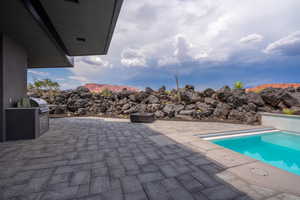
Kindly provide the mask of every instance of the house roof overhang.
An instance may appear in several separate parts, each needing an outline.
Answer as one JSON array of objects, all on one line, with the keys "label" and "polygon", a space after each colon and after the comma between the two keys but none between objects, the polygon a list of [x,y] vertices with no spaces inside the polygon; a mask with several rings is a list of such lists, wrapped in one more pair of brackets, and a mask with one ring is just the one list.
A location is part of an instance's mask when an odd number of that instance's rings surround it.
[{"label": "house roof overhang", "polygon": [[107,53],[120,10],[122,5],[123,0],[7,0],[0,2],[0,33],[4,33],[16,41],[26,49],[28,56],[28,68],[68,67],[73,67],[73,62],[72,56],[99,55],[103,55]]}]

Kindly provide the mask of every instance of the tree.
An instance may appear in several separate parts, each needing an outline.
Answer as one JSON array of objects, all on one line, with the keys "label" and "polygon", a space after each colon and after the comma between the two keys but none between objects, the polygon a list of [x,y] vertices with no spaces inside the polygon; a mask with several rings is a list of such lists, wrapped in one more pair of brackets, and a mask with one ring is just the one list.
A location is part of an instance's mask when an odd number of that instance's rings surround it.
[{"label": "tree", "polygon": [[48,91],[49,96],[52,97],[53,97],[54,93],[59,90],[60,86],[58,82],[52,81],[51,79],[47,79],[39,80],[35,79],[32,85],[30,82],[28,85],[28,89],[31,90],[36,90],[37,94],[43,95],[43,91]]},{"label": "tree", "polygon": [[244,88],[244,84],[240,81],[236,81],[234,84],[234,88],[237,89],[243,89]]}]

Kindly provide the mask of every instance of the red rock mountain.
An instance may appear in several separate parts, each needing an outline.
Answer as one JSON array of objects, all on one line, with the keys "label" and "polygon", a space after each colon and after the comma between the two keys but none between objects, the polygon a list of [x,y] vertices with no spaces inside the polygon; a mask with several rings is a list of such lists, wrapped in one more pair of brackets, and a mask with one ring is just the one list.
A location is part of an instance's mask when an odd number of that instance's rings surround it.
[{"label": "red rock mountain", "polygon": [[256,87],[246,89],[247,92],[254,92],[263,90],[263,89],[271,87],[272,88],[285,88],[292,87],[296,88],[300,87],[300,84],[298,83],[283,83],[281,84],[266,84],[260,85]]},{"label": "red rock mountain", "polygon": [[100,92],[104,90],[105,89],[107,89],[114,92],[119,92],[123,90],[123,89],[127,89],[127,90],[136,92],[140,90],[139,89],[132,87],[126,86],[114,85],[104,84],[100,84],[88,83],[90,84],[86,84],[82,87],[88,88],[91,92]]}]

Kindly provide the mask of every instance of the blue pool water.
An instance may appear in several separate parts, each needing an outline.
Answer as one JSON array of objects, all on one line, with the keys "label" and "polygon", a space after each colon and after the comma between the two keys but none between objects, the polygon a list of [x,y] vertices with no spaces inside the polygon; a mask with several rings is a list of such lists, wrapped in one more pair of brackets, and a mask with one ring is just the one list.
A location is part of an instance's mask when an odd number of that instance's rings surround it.
[{"label": "blue pool water", "polygon": [[251,157],[274,166],[285,170],[295,174],[300,175],[300,135],[286,132],[273,132],[264,134],[247,136],[230,138],[213,140],[211,141],[214,143],[224,147]]}]

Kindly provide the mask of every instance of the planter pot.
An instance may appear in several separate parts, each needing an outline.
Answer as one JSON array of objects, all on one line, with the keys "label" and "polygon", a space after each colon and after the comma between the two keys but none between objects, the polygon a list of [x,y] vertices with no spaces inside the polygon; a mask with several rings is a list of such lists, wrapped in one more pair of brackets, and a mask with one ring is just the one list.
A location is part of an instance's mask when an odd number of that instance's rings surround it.
[{"label": "planter pot", "polygon": [[153,113],[133,113],[135,114],[131,114],[130,117],[131,122],[136,123],[150,123],[154,122],[155,118]]}]

